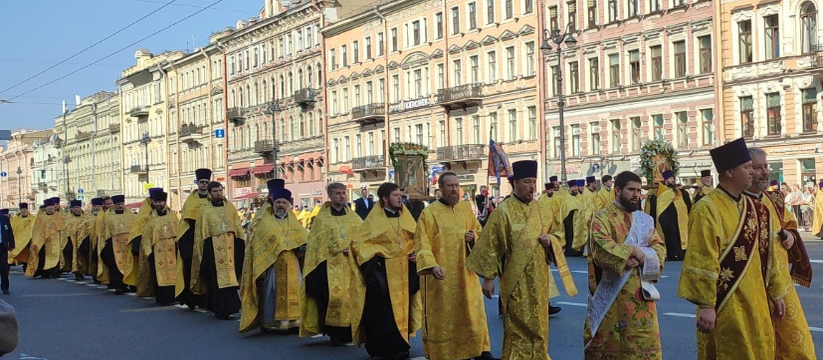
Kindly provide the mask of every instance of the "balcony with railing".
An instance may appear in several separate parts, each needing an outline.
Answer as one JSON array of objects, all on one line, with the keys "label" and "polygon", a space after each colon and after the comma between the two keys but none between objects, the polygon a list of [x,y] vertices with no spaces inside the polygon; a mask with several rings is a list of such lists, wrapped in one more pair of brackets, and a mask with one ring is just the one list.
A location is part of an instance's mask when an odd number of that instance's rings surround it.
[{"label": "balcony with railing", "polygon": [[109,124],[108,129],[111,133],[118,132],[120,131],[120,124],[119,122],[117,123],[113,123]]},{"label": "balcony with railing", "polygon": [[325,145],[323,136],[317,136],[313,137],[310,137],[294,140],[282,142],[278,149],[285,154],[292,154],[296,155],[313,151],[319,151],[323,149]]},{"label": "balcony with railing", "polygon": [[374,156],[369,156],[354,158],[352,160],[352,170],[359,171],[373,170],[377,169],[381,169],[385,167],[385,157],[382,155],[372,155]]},{"label": "balcony with railing", "polygon": [[294,92],[294,100],[296,104],[303,105],[307,105],[315,102],[316,91],[310,87],[308,88],[303,88],[298,90]]},{"label": "balcony with railing", "polygon": [[130,168],[130,173],[135,174],[146,174],[147,172],[147,168],[146,166],[136,165],[132,165]]},{"label": "balcony with railing", "polygon": [[137,118],[140,120],[147,119],[149,114],[149,110],[148,107],[144,106],[135,106],[129,110],[129,116]]},{"label": "balcony with railing", "polygon": [[467,144],[463,145],[457,145],[437,148],[437,159],[441,162],[461,161],[476,160],[483,160],[486,156],[485,151],[485,145],[479,144]]},{"label": "balcony with railing", "polygon": [[244,122],[245,118],[245,112],[243,108],[239,107],[232,107],[227,110],[227,119],[232,122],[236,125],[242,124]]},{"label": "balcony with railing", "polygon": [[202,129],[205,127],[203,126],[191,124],[183,124],[180,129],[179,133],[179,137],[181,138],[199,135],[201,135]]},{"label": "balcony with railing", "polygon": [[271,154],[273,151],[274,142],[270,139],[265,139],[263,140],[259,140],[255,141],[254,145],[254,149],[256,153],[263,155]]},{"label": "balcony with railing", "polygon": [[91,134],[90,132],[86,132],[78,131],[75,135],[75,140],[84,140],[90,138]]},{"label": "balcony with railing", "polygon": [[385,121],[386,112],[384,103],[372,103],[370,104],[353,107],[351,111],[352,119],[362,124],[370,124]]},{"label": "balcony with railing", "polygon": [[438,90],[437,95],[437,100],[440,105],[449,108],[455,108],[472,106],[477,105],[482,101],[482,84],[478,83],[473,84],[467,84]]}]

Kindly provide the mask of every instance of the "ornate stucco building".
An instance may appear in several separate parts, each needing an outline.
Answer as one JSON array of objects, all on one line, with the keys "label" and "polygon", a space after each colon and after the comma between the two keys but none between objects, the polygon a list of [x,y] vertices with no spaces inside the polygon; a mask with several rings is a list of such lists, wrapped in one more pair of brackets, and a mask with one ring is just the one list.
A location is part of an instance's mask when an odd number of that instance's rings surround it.
[{"label": "ornate stucco building", "polygon": [[11,132],[12,139],[7,142],[5,146],[0,147],[0,208],[17,208],[20,202],[33,202],[37,199],[32,191],[32,166],[34,162],[34,154],[33,143],[48,138],[52,130],[21,129]]}]

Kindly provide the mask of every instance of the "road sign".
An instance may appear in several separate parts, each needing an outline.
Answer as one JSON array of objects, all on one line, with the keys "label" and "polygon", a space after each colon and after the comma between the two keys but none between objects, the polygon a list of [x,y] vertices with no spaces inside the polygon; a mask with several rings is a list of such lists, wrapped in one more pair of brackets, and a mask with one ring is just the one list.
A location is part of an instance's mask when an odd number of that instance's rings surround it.
[{"label": "road sign", "polygon": [[8,174],[5,172],[0,172],[0,177],[4,178],[7,177]]},{"label": "road sign", "polygon": [[224,138],[225,138],[225,130],[223,129],[216,129],[214,132],[214,137],[219,139]]},{"label": "road sign", "polygon": [[77,190],[78,195],[79,194],[83,194],[84,193],[84,189],[80,188]]}]

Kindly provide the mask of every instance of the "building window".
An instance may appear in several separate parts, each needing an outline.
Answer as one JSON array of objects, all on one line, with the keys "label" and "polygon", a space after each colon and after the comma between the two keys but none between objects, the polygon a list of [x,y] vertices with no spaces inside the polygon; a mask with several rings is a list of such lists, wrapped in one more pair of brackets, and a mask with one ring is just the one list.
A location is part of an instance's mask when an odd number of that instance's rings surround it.
[{"label": "building window", "polygon": [[537,139],[537,110],[535,106],[528,106],[528,139],[533,140]]},{"label": "building window", "polygon": [[454,145],[463,145],[464,143],[463,123],[463,119],[461,118],[455,118],[454,120],[455,124],[455,128]]},{"label": "building window", "polygon": [[343,105],[342,103],[343,109],[343,113],[346,114],[348,113],[350,108],[349,103],[350,98],[349,95],[348,88],[344,88],[342,93],[342,97]]},{"label": "building window", "polygon": [[509,109],[508,112],[509,134],[508,142],[513,142],[517,141],[518,137],[517,130],[518,126],[517,125],[517,109]]},{"label": "building window", "polygon": [[477,28],[477,14],[476,3],[472,2],[468,4],[468,13],[469,21],[468,28],[469,30],[473,30]]},{"label": "building window", "polygon": [[621,141],[621,119],[615,119],[611,121],[611,129],[612,127],[611,141],[612,153],[620,153]]},{"label": "building window", "polygon": [[597,22],[598,13],[597,8],[597,0],[588,0],[587,7],[587,12],[588,28],[593,28],[598,25]]},{"label": "building window", "polygon": [[419,124],[415,126],[416,143],[422,145],[424,144],[424,140],[423,125]]},{"label": "building window", "polygon": [[580,125],[574,124],[576,125],[571,125],[572,141],[572,157],[580,157],[581,151]]},{"label": "building window", "polygon": [[494,2],[497,0],[486,0],[487,7],[486,14],[486,20],[487,18],[486,24],[491,24],[495,23],[495,6]]},{"label": "building window", "polygon": [[658,114],[656,115],[652,115],[652,121],[654,129],[654,140],[664,140],[665,136],[664,120],[662,114]]},{"label": "building window", "polygon": [[561,144],[561,140],[560,127],[557,126],[552,128],[553,135],[554,149],[554,156],[552,157],[559,158],[561,155],[561,150],[562,152]]},{"label": "building window", "polygon": [[599,155],[601,150],[600,131],[600,127],[599,122],[593,122],[589,124],[589,131],[591,135],[591,139],[590,154],[593,155]]},{"label": "building window", "polygon": [[618,0],[608,0],[608,17],[609,23],[614,22],[619,19],[618,18],[619,14],[618,9]]},{"label": "building window", "polygon": [[341,51],[342,65],[344,67],[348,66],[347,48],[345,44],[341,47]]},{"label": "building window", "polygon": [[436,39],[442,39],[443,37],[443,12],[439,12],[435,14],[435,23]]},{"label": "building window", "polygon": [[711,36],[708,35],[704,36],[698,37],[699,49],[699,60],[700,72],[701,74],[710,73],[712,70],[712,51]]},{"label": "building window", "polygon": [[354,41],[352,45],[353,55],[353,63],[359,63],[359,43],[358,41]]},{"label": "building window", "polygon": [[631,78],[632,84],[636,84],[640,83],[640,59],[639,50],[629,51],[629,57],[631,73]]},{"label": "building window", "polygon": [[765,26],[765,54],[766,60],[776,58],[780,56],[779,26],[779,20],[778,15],[772,15],[764,18]]},{"label": "building window", "polygon": [[609,54],[609,86],[613,88],[620,85],[620,73],[619,54]]},{"label": "building window", "polygon": [[739,52],[739,63],[743,64],[753,62],[752,39],[751,24],[751,20],[747,20],[738,22]]},{"label": "building window", "polygon": [[634,17],[638,15],[639,8],[638,4],[638,0],[628,0],[628,16],[630,17]]},{"label": "building window", "polygon": [[422,69],[418,69],[414,71],[414,82],[415,98],[419,98],[421,97],[423,93],[422,78]]},{"label": "building window", "polygon": [[658,45],[659,46],[654,46],[650,48],[651,56],[651,81],[658,81],[662,79],[662,47]]},{"label": "building window", "polygon": [[377,34],[378,43],[377,46],[377,52],[378,56],[382,56],[384,53],[384,34],[381,32]]},{"label": "building window", "polygon": [[[559,30],[558,17],[558,8],[557,6],[553,6],[549,8],[549,30],[553,33],[558,30]],[[490,3],[493,0],[489,0]]]},{"label": "building window", "polygon": [[371,59],[372,57],[372,50],[371,37],[366,37],[365,40],[365,55],[366,59]]},{"label": "building window", "polygon": [[459,60],[454,60],[453,63],[453,68],[454,86],[460,86],[462,83],[462,76],[461,61]]},{"label": "building window", "polygon": [[700,109],[701,114],[702,130],[702,146],[713,146],[714,142],[714,134],[713,113],[713,109]]},{"label": "building window", "polygon": [[688,148],[688,122],[687,113],[684,111],[681,112],[677,112],[674,114],[676,123],[675,124],[677,129],[678,143],[679,148]]},{"label": "building window", "polygon": [[385,79],[381,78],[378,83],[379,88],[378,89],[378,94],[379,102],[381,102],[381,103],[385,101]]},{"label": "building window", "polygon": [[445,147],[446,132],[446,128],[445,121],[440,120],[439,125],[440,135],[438,141],[439,147]]},{"label": "building window", "polygon": [[506,47],[507,64],[506,62],[507,70],[507,76],[510,81],[516,78],[515,61],[515,47]]},{"label": "building window", "polygon": [[513,18],[513,12],[514,14],[513,7],[513,0],[503,0],[505,1],[504,5],[505,9],[505,18],[503,19],[507,20]]},{"label": "building window", "polygon": [[599,65],[599,58],[593,58],[589,60],[589,68],[590,72],[589,76],[590,88],[593,91],[599,89],[599,76],[600,72]]},{"label": "building window", "polygon": [[803,124],[803,132],[817,132],[818,121],[817,120],[817,90],[814,88],[801,90],[803,95],[802,102]]},{"label": "building window", "polygon": [[675,77],[685,77],[687,68],[686,63],[686,46],[685,41],[678,41],[674,43],[674,67]]},{"label": "building window", "polygon": [[750,138],[754,136],[754,120],[753,99],[750,95],[749,97],[740,97],[740,117],[742,133],[742,137]]},{"label": "building window", "polygon": [[630,119],[632,130],[632,151],[639,151],[641,146],[642,140],[642,123],[640,117],[632,117]]},{"label": "building window", "polygon": [[650,10],[650,12],[656,12],[661,10],[661,0],[649,0]]},{"label": "building window", "polygon": [[552,66],[550,67],[551,75],[551,79],[550,84],[553,97],[558,95],[558,72],[558,67],[556,66]]},{"label": "building window", "polygon": [[362,138],[361,134],[357,134],[355,137],[355,157],[362,157]]},{"label": "building window", "polygon": [[531,76],[535,75],[535,42],[526,42],[526,71],[527,76]]},{"label": "building window", "polygon": [[576,29],[576,2],[574,1],[569,1],[571,2],[567,2],[568,16],[567,24],[568,24],[570,31],[575,31]]},{"label": "building window", "polygon": [[490,129],[489,132],[492,140],[496,138],[497,138],[498,132],[498,114],[497,112],[493,112],[489,114]]},{"label": "building window", "polygon": [[452,22],[453,20],[452,29],[452,34],[455,35],[460,33],[460,15],[459,17],[460,12],[458,7],[454,7],[451,9],[452,13]]},{"label": "building window", "polygon": [[496,76],[497,75],[496,68],[496,53],[495,51],[491,51],[487,53],[488,59],[488,82],[491,83],[497,81]]},{"label": "building window", "polygon": [[529,14],[533,12],[534,5],[533,0],[524,0],[524,8],[523,13],[525,14]]},{"label": "building window", "polygon": [[437,88],[438,90],[443,89],[444,85],[444,64],[437,64],[438,80]]},{"label": "building window", "polygon": [[570,93],[576,93],[580,91],[579,84],[579,73],[578,62],[570,62],[569,65],[569,79]]},{"label": "building window", "polygon": [[475,115],[473,116],[472,117],[473,135],[471,141],[472,144],[480,144],[481,142],[481,128],[479,115]]},{"label": "building window", "polygon": [[811,2],[806,2],[802,7],[800,12],[801,24],[801,53],[806,54],[816,52],[817,50],[818,31],[816,25],[817,20],[816,19],[817,14],[815,5]]},{"label": "building window", "polygon": [[471,84],[475,84],[479,82],[479,57],[476,55],[474,55],[470,57],[471,72]]},{"label": "building window", "polygon": [[422,37],[421,30],[421,23],[419,20],[417,21],[412,22],[412,27],[413,31],[412,32],[413,45],[415,46],[420,45]]},{"label": "building window", "polygon": [[400,101],[400,86],[399,75],[395,74],[396,75],[392,75],[392,83],[393,89],[392,98],[392,102],[395,103]]},{"label": "building window", "polygon": [[391,42],[391,51],[394,52],[398,51],[398,43],[397,28],[393,28],[390,30]]},{"label": "building window", "polygon": [[779,93],[774,93],[772,94],[766,94],[767,106],[768,135],[781,135],[781,98]]},{"label": "building window", "polygon": [[360,85],[355,85],[354,88],[354,100],[353,102],[355,107],[357,107],[361,105],[361,90]]}]

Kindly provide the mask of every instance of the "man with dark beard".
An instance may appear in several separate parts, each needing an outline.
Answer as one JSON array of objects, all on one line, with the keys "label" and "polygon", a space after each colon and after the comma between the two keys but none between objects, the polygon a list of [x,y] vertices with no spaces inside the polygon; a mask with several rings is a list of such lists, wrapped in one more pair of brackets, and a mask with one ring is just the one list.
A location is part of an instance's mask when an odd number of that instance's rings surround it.
[{"label": "man with dark beard", "polygon": [[701,183],[697,189],[695,193],[694,200],[695,203],[707,195],[713,190],[712,177],[711,170],[702,170],[700,179]]},{"label": "man with dark beard", "polygon": [[667,260],[674,261],[682,261],[688,244],[688,231],[689,213],[691,209],[691,201],[688,192],[676,186],[674,173],[670,170],[665,170],[663,174],[663,183],[658,185],[656,193],[648,197],[646,204],[646,213],[652,216],[655,220],[658,235],[665,241],[667,250]]},{"label": "man with dark beard", "polygon": [[364,343],[369,356],[392,360],[408,360],[410,345],[409,338],[421,327],[421,315],[419,278],[417,274],[414,238],[416,223],[403,204],[399,186],[393,183],[383,183],[378,189],[378,204],[362,224],[351,229],[345,238],[352,239],[349,267],[355,273],[351,288],[352,298],[352,333],[354,342],[359,346]]},{"label": "man with dark beard", "polygon": [[152,208],[141,236],[141,252],[146,254],[149,271],[150,285],[153,289],[156,303],[161,306],[171,305],[175,299],[174,288],[177,272],[177,262],[175,250],[175,244],[179,219],[166,205],[168,194],[162,191],[150,192]]},{"label": "man with dark beard", "polygon": [[570,257],[582,256],[582,251],[575,250],[573,247],[575,235],[575,220],[583,204],[582,203],[578,192],[582,190],[577,180],[570,180],[567,182],[568,188],[568,192],[561,190],[561,196],[557,199],[560,203],[560,220],[562,221],[565,244],[564,249],[564,255]]},{"label": "man with dark beard", "polygon": [[184,204],[181,214],[181,220],[178,226],[177,247],[178,251],[177,256],[177,261],[178,267],[175,286],[175,294],[181,304],[187,305],[191,310],[198,306],[203,307],[205,299],[201,296],[193,294],[190,287],[194,238],[194,231],[201,207],[209,205],[208,190],[212,174],[211,170],[207,169],[198,169],[195,171],[198,188],[198,191],[189,195]]},{"label": "man with dark beard", "polygon": [[237,208],[223,198],[223,186],[218,182],[210,182],[207,187],[209,196],[209,204],[201,207],[194,231],[194,240],[191,270],[191,290],[195,295],[207,295],[207,309],[214,313],[215,318],[223,320],[229,320],[232,314],[237,313],[242,306],[238,292],[239,288],[239,279],[243,266],[243,256],[245,249],[245,241],[237,236],[244,234]]},{"label": "man with dark beard", "polygon": [[128,286],[123,283],[123,274],[128,273],[134,265],[131,252],[127,245],[129,234],[136,216],[132,212],[127,210],[125,206],[125,195],[114,195],[111,200],[114,204],[112,212],[106,214],[102,224],[102,239],[104,239],[104,245],[100,251],[100,257],[109,275],[110,288],[115,289],[115,295],[121,295],[129,291]]},{"label": "man with dark beard", "polygon": [[43,278],[59,277],[60,273],[60,269],[59,264],[61,256],[61,247],[64,216],[55,209],[55,203],[53,199],[48,199],[44,201],[43,214],[36,217],[32,232],[30,262],[25,275],[33,277],[40,276]]},{"label": "man with dark beard", "polygon": [[85,274],[91,274],[89,266],[90,260],[90,241],[91,231],[94,224],[94,218],[84,213],[82,209],[82,201],[73,199],[70,203],[70,213],[64,223],[64,235],[65,243],[63,247],[63,270],[72,272],[75,276],[76,281],[83,281]]}]

